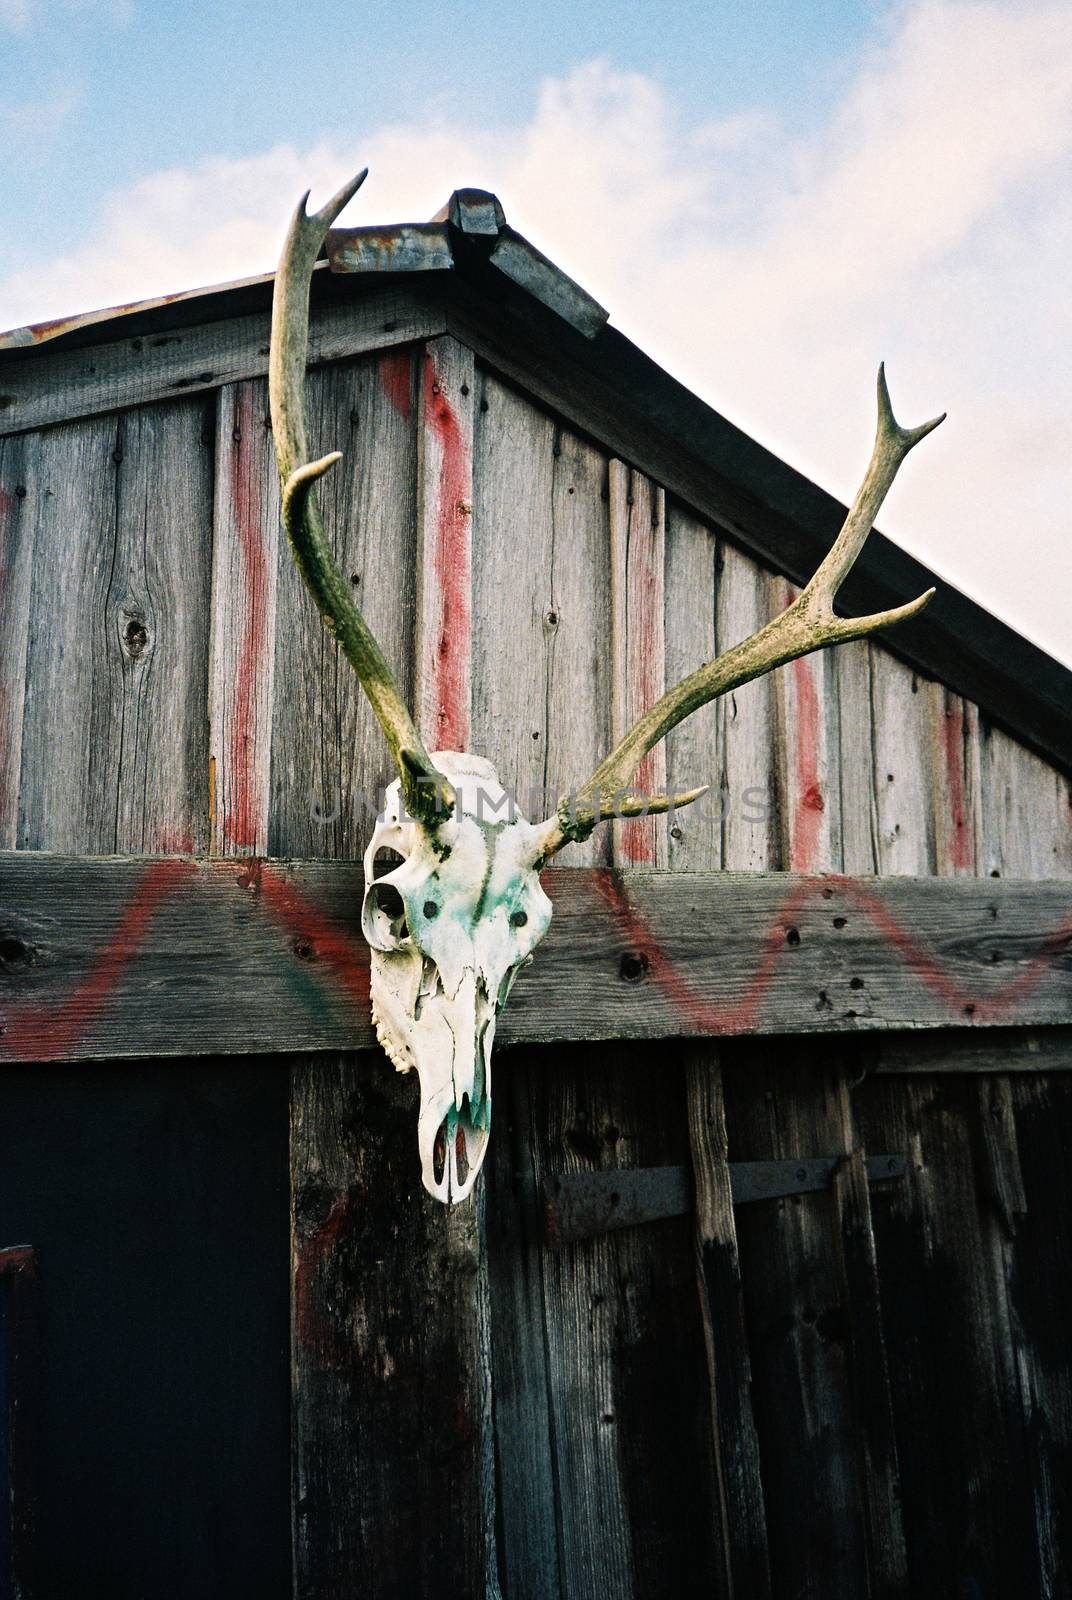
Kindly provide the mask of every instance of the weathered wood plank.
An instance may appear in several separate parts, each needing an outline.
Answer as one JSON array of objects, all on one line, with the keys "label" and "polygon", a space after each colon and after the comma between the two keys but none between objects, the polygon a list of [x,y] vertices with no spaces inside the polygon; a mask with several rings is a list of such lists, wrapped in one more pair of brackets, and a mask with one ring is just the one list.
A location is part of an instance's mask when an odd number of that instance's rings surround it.
[{"label": "weathered wood plank", "polygon": [[436,1595],[495,1596],[489,1339],[477,1200],[445,1208],[423,1190],[416,1155],[416,1085],[394,1073],[379,1055],[310,1061],[295,1070],[292,1091],[294,1506],[295,1593],[304,1600],[358,1592],[380,1600]]},{"label": "weathered wood plank", "polygon": [[213,855],[267,853],[274,652],[280,518],[278,480],[270,432],[266,424],[268,400],[266,382],[259,380],[225,386],[217,396],[213,554],[212,634],[209,700],[210,823]]},{"label": "weathered wood plank", "polygon": [[875,834],[874,757],[872,733],[871,643],[864,638],[841,646],[832,652],[838,720],[837,777],[841,819],[842,870],[850,874],[870,875],[878,871],[878,863]]},{"label": "weathered wood plank", "polygon": [[[772,875],[652,873],[559,868],[546,874],[556,916],[532,967],[521,974],[499,1027],[502,1042],[611,1037],[723,1036],[760,1032],[813,1033],[1061,1025],[1069,1017],[1072,933],[1068,889],[1062,884],[960,880],[859,880]],[[76,1057],[362,1047],[372,1041],[367,1015],[368,953],[358,927],[363,880],[359,863],[84,859],[10,851],[0,854],[0,938],[4,939],[2,1048],[9,1058]]]},{"label": "weathered wood plank", "polygon": [[929,698],[931,721],[931,745],[936,871],[942,876],[979,875],[983,869],[983,820],[981,759],[978,708],[938,683],[928,683],[924,691]]},{"label": "weathered wood plank", "polygon": [[[267,374],[270,314],[266,312],[73,350],[38,352],[4,362],[0,375],[0,434],[10,434],[148,403],[166,401]],[[437,335],[445,329],[445,311],[436,297],[418,296],[396,286],[320,308],[311,323],[309,361],[315,366]]]},{"label": "weathered wood plank", "polygon": [[[826,650],[790,662],[772,674],[779,793],[778,820],[781,836],[779,855],[784,867],[794,871],[840,870],[843,858],[837,762],[839,723],[834,652]],[[771,612],[783,609],[795,599],[798,591],[783,579],[771,577]]]},{"label": "weathered wood plank", "polygon": [[[484,374],[477,413],[474,526],[474,694],[473,747],[491,757],[525,813],[538,816],[557,802],[557,784],[577,785],[600,759],[591,743],[609,732],[604,696],[609,694],[606,655],[593,676],[600,617],[607,640],[607,601],[599,586],[608,562],[602,460],[574,440],[565,447],[552,420],[511,389]],[[577,1570],[585,1555],[585,1537],[560,1513],[563,1404],[562,1352],[556,1347],[540,1231],[534,1226],[536,1181],[534,1139],[549,1108],[535,1109],[535,1062],[528,1058],[497,1078],[488,1196],[502,1577],[508,1594],[535,1597],[577,1594]]]},{"label": "weathered wood plank", "polygon": [[877,644],[870,643],[873,807],[876,869],[881,875],[925,875],[935,871],[934,816],[932,791],[930,705],[926,682]]},{"label": "weathered wood plank", "polygon": [[0,1246],[0,1593],[14,1600],[35,1596],[38,1547],[37,1493],[42,1367],[38,1326],[40,1288],[36,1253],[30,1245]]},{"label": "weathered wood plank", "polygon": [[[709,528],[674,502],[666,502],[665,647],[667,684],[679,682],[717,654],[716,612],[721,560],[718,541]],[[677,870],[718,869],[722,858],[721,760],[718,742],[720,707],[712,701],[672,729],[666,740],[667,788],[674,793],[706,783],[710,785],[709,793],[668,821],[668,865]]]},{"label": "weathered wood plank", "polygon": [[[609,544],[608,464],[604,454],[570,431],[558,428],[555,434],[552,484],[550,602],[543,619],[548,643],[546,700],[548,708],[543,767],[544,810],[548,815],[560,796],[575,791],[611,749],[610,700],[610,588],[606,564]],[[563,865],[602,864],[610,862],[611,829],[597,828],[586,843],[567,847],[561,858]]]},{"label": "weathered wood plank", "polygon": [[[291,1154],[294,1337],[292,1346],[295,1594],[309,1600],[360,1590],[380,1597],[446,1593],[497,1595],[489,1326],[483,1187],[461,1206],[445,1209],[423,1191],[416,1159],[416,1080],[395,1075],[379,1048],[360,1058],[311,1058],[296,1067],[292,1081]],[[350,441],[342,462],[324,485],[324,517],[337,557],[409,700],[415,637],[426,645],[449,627],[457,654],[433,699],[451,715],[450,738],[465,733],[470,665],[468,632],[442,613],[439,570],[426,571],[415,612],[415,527],[448,536],[440,552],[445,562],[457,561],[456,533],[469,524],[459,472],[468,449],[459,421],[471,399],[444,348],[433,365],[423,349],[342,364],[310,377],[310,429],[317,452]],[[290,850],[307,841],[318,855],[361,854],[382,785],[393,779],[383,740],[349,663],[335,652],[283,549],[274,702],[272,837]],[[369,1044],[366,964],[354,959],[363,883],[360,865],[322,863],[349,883],[349,901],[327,935],[348,1013],[361,1021],[338,1045]],[[313,921],[293,926],[285,913],[307,986],[322,951]],[[447,436],[437,456],[431,432]],[[319,800],[326,822],[311,814]]]},{"label": "weathered wood plank", "polygon": [[497,1471],[498,1548],[503,1592],[513,1600],[559,1600],[564,1592],[560,1571],[552,1409],[552,1386],[546,1331],[548,1314],[534,1129],[532,1079],[546,1068],[545,1056],[515,1055],[500,1074],[495,1098],[494,1135],[485,1168],[489,1278],[492,1321],[491,1340]]},{"label": "weathered wood plank", "polygon": [[907,1559],[900,1507],[900,1481],[887,1359],[881,1315],[881,1297],[869,1195],[868,1175],[863,1150],[858,1147],[843,1159],[833,1175],[835,1250],[845,1307],[857,1453],[859,1465],[869,1593],[882,1597],[906,1592]]},{"label": "weathered wood plank", "polygon": [[907,1177],[870,1195],[896,1428],[910,1592],[1006,1594],[1044,1594],[1035,1540],[1030,1445],[1025,1432],[1016,1347],[1009,1322],[1002,1261],[994,1249],[987,1166],[979,1121],[979,1082],[937,1074],[927,1078],[867,1078],[853,1094],[857,1121],[868,1148],[898,1149],[909,1156]]},{"label": "weathered wood plank", "polygon": [[[681,1219],[574,1243],[558,1251],[540,1240],[529,1245],[524,1271],[540,1287],[532,1302],[542,1324],[547,1366],[532,1421],[541,1427],[544,1406],[549,1413],[555,1523],[527,1492],[523,1508],[544,1539],[557,1541],[557,1584],[545,1590],[513,1560],[507,1569],[508,1592],[526,1597],[560,1593],[573,1599],[607,1593],[629,1600],[673,1594],[716,1593],[722,1541],[714,1488],[709,1413],[696,1399],[705,1359],[688,1225]],[[556,1053],[554,1074],[546,1076],[547,1055],[527,1052],[508,1073],[506,1119],[524,1139],[536,1186],[553,1175],[684,1159],[683,1086],[677,1061],[670,1066],[671,1083],[657,1084],[642,1053],[618,1043],[601,1051],[568,1049]],[[501,1167],[488,1204],[498,1207]],[[496,1368],[504,1383],[510,1369]]]},{"label": "weathered wood plank", "polygon": [[[407,348],[311,373],[307,381],[310,449],[318,454],[341,448],[344,458],[321,482],[320,493],[327,531],[336,556],[409,704],[413,681],[416,441],[413,391],[415,352]],[[337,650],[298,574],[286,538],[279,537],[273,701],[269,846],[272,853],[357,858],[364,852],[384,786],[397,778],[381,731],[349,661]]]},{"label": "weathered wood plank", "polygon": [[205,760],[209,639],[211,550],[205,533],[211,524],[212,412],[201,400],[142,407],[122,419],[117,478],[116,539],[108,598],[113,677],[119,664],[122,674],[121,754],[116,811],[116,849],[121,852],[200,852],[208,849],[208,773]]},{"label": "weathered wood plank", "polygon": [[1024,1027],[1000,1027],[952,1032],[943,1030],[882,1035],[872,1040],[874,1058],[870,1071],[895,1075],[962,1072],[982,1074],[1009,1073],[1042,1075],[1072,1069],[1072,1028],[1060,1026],[1041,1030]]},{"label": "weathered wood plank", "polygon": [[[615,458],[609,462],[609,562],[611,586],[612,740],[615,745],[664,692],[666,685],[665,656],[665,501],[662,489]],[[665,815],[612,823],[612,857],[618,866],[667,866],[667,825]],[[644,757],[634,780],[634,788],[645,794],[661,794],[666,790],[666,747],[662,741]]]},{"label": "weathered wood plank", "polygon": [[[772,684],[769,675],[744,685],[718,700],[718,745],[722,755],[720,790],[723,866],[732,870],[765,869],[784,865],[778,855],[778,795]],[[719,651],[725,650],[752,634],[770,619],[769,576],[752,561],[728,544],[723,544],[716,625]],[[715,800],[711,795],[696,803],[707,806]]]},{"label": "weathered wood plank", "polygon": [[553,499],[555,429],[551,418],[486,373],[481,378],[474,442],[473,593],[473,688],[472,749],[494,763],[500,782],[513,793],[523,814],[541,811],[544,797],[548,727],[547,683],[552,631],[547,616],[553,612],[551,514]]},{"label": "weathered wood plank", "polygon": [[1011,1247],[1010,1295],[1012,1319],[1032,1357],[1020,1370],[1020,1394],[1028,1442],[1028,1470],[1042,1594],[1058,1596],[1072,1588],[1072,1478],[1067,1467],[1072,1455],[1072,1363],[1068,1360],[1067,1265],[1072,1248],[1072,1166],[1066,1158],[1072,1135],[1072,1084],[1066,1079],[1043,1077],[1030,1082],[1017,1078],[1011,1088],[1022,1187]]},{"label": "weathered wood plank", "polygon": [[208,782],[205,754],[210,548],[203,531],[211,524],[210,438],[201,401],[150,407],[112,421],[80,423],[42,435],[27,477],[35,521],[34,577],[30,613],[18,844],[23,848],[101,852],[192,851],[207,844]]},{"label": "weathered wood plank", "polygon": [[704,1329],[722,1522],[723,1584],[719,1592],[749,1600],[760,1600],[771,1592],[766,1517],[759,1446],[752,1404],[752,1377],[728,1156],[728,1146],[720,1059],[711,1048],[695,1050],[687,1064],[688,1131],[695,1200],[695,1242],[700,1303]]},{"label": "weathered wood plank", "polygon": [[1072,793],[1067,779],[998,729],[983,726],[982,733],[982,785],[984,870],[991,876],[1069,879],[1072,875]]},{"label": "weathered wood plank", "polygon": [[[773,1592],[823,1600],[856,1600],[869,1593],[855,1418],[851,1401],[846,1298],[832,1247],[832,1195],[801,1194],[738,1210],[736,1221],[753,1372],[753,1400],[763,1468]],[[811,1155],[848,1154],[856,1142],[849,1099],[847,1051],[800,1040],[777,1051],[753,1041],[740,1041],[725,1050],[723,1068],[729,1147],[733,1160],[780,1160]]]},{"label": "weathered wood plank", "polygon": [[429,342],[420,356],[417,422],[417,570],[416,717],[427,749],[469,751],[472,701],[472,591],[473,444],[475,375],[472,352],[448,336]]},{"label": "weathered wood plank", "polygon": [[119,763],[119,713],[114,676],[121,676],[114,622],[107,603],[115,541],[115,453],[119,447],[119,430],[114,419],[59,428],[42,437],[27,470],[28,498],[35,524],[34,578],[30,604],[26,699],[24,709],[18,847],[102,853],[114,851],[117,775]]},{"label": "weathered wood plank", "polygon": [[36,441],[0,440],[0,848],[13,848],[17,841],[20,779],[34,524],[33,506],[29,504],[23,464],[27,451],[32,454]]}]

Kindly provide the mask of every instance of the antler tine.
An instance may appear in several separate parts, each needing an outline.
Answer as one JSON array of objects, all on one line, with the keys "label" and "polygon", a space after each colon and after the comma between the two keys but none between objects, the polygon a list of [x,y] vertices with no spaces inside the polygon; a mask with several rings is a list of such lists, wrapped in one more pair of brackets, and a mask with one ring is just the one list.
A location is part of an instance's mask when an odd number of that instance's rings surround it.
[{"label": "antler tine", "polygon": [[351,662],[385,734],[402,781],[409,815],[429,823],[453,809],[455,792],[433,766],[382,651],[359,610],[327,540],[314,483],[342,457],[339,451],[309,462],[304,410],[304,385],[308,346],[310,282],[313,268],[331,224],[364,182],[367,168],[347,184],[317,213],[306,213],[307,191],[293,215],[277,273],[273,301],[269,372],[270,411],[282,489],[282,516],[297,566],[328,627]]},{"label": "antler tine", "polygon": [[833,546],[797,599],[756,633],[704,665],[668,691],[635,724],[579,790],[561,800],[556,814],[547,824],[542,843],[543,858],[547,860],[567,843],[585,839],[598,822],[609,817],[661,812],[689,804],[705,792],[704,788],[644,799],[630,795],[630,786],[644,757],[673,727],[707,702],[787,662],[829,645],[862,637],[916,615],[933,596],[933,588],[907,604],[861,618],[838,618],[833,609],[837,593],[857,558],[897,472],[908,452],[944,419],[944,414],[914,429],[901,428],[894,417],[882,365],[878,373],[878,424],[873,452],[865,478]]}]

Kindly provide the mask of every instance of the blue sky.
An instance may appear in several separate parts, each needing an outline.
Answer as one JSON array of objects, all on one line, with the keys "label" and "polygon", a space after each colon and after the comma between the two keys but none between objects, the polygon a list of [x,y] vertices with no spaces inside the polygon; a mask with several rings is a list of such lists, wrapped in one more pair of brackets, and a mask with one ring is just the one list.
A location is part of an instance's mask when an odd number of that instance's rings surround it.
[{"label": "blue sky", "polygon": [[1072,243],[1072,9],[1065,0],[931,0],[650,4],[567,3],[352,6],[321,0],[298,5],[132,0],[0,0],[0,327],[270,269],[287,214],[305,186],[321,195],[366,161],[373,171],[348,218],[383,221],[427,216],[463,182],[496,188],[513,222],[608,305],[615,323],[728,415],[835,493],[851,496],[869,448],[874,365],[886,358],[896,407],[909,422],[948,407],[951,420],[907,466],[882,519],[883,529],[1053,652],[1071,662],[1072,315],[1064,286]]},{"label": "blue sky", "polygon": [[431,110],[444,119],[495,125],[532,114],[540,82],[598,56],[655,78],[686,121],[776,105],[788,126],[804,127],[824,108],[882,11],[861,3],[746,0],[632,5],[550,0],[535,4],[456,0],[449,7],[406,0],[375,6],[308,0],[304,4],[196,3],[182,0],[0,0],[0,100],[19,158],[4,164],[5,209],[20,222],[0,239],[0,273],[28,259],[42,235],[54,242],[90,224],[105,192],[156,169],[189,164],[206,155],[248,156],[277,144],[310,145],[326,132],[360,133]]}]

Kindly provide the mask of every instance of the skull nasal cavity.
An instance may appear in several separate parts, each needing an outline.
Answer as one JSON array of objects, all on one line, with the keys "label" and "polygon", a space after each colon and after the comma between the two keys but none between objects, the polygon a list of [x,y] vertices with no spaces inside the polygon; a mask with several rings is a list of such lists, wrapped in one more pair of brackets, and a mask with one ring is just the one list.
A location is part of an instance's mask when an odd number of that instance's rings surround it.
[{"label": "skull nasal cavity", "polygon": [[373,894],[378,908],[389,918],[393,921],[404,918],[405,914],[405,905],[400,893],[393,885],[385,883],[378,883],[373,886]]},{"label": "skull nasal cavity", "polygon": [[386,875],[404,862],[404,857],[388,847],[382,847],[376,854],[373,864],[374,876],[378,878]]}]

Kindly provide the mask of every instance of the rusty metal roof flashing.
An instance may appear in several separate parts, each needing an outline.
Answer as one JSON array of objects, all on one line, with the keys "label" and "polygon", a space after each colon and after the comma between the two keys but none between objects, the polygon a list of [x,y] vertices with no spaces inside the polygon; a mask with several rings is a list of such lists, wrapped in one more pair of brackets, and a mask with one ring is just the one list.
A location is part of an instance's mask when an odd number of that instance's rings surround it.
[{"label": "rusty metal roof flashing", "polygon": [[[332,273],[356,275],[450,271],[487,262],[587,338],[593,338],[609,319],[607,311],[508,224],[497,196],[483,190],[468,188],[455,191],[440,212],[429,222],[333,229],[327,238],[326,263]],[[0,332],[0,351],[24,350],[102,325],[167,307],[270,284],[275,273],[265,273],[224,284],[183,291]]]}]

